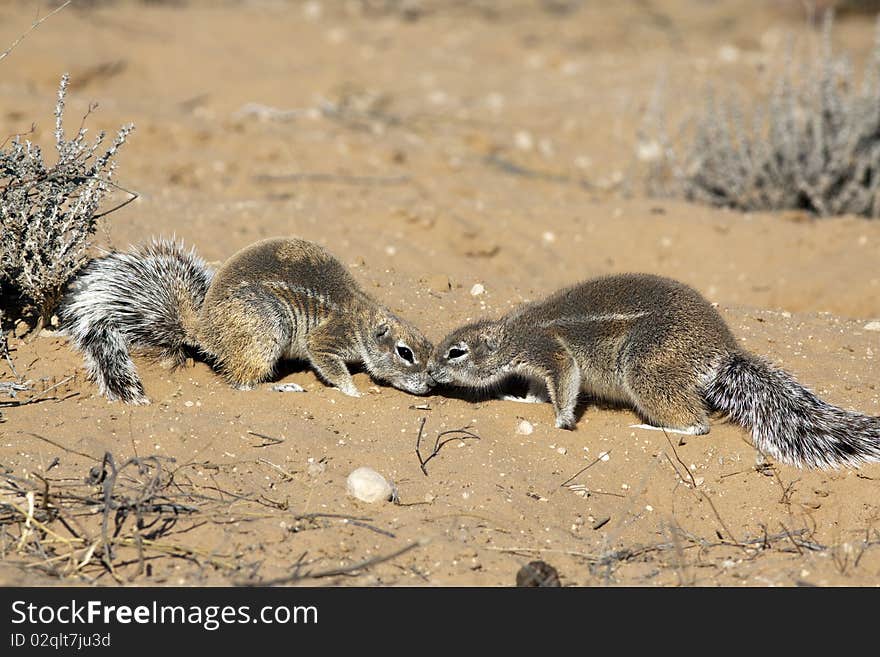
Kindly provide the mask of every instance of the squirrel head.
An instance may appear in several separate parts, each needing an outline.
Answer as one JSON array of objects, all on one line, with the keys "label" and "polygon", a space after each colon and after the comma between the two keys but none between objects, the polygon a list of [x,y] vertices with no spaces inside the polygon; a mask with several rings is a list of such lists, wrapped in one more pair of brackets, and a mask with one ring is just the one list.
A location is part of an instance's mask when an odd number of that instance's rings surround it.
[{"label": "squirrel head", "polygon": [[505,356],[504,328],[501,323],[496,321],[482,320],[456,329],[443,340],[435,350],[428,365],[428,374],[434,383],[482,388],[490,386],[502,379],[511,371],[510,359]]},{"label": "squirrel head", "polygon": [[364,362],[369,373],[378,380],[384,381],[397,388],[416,395],[426,394],[430,387],[427,372],[427,365],[433,349],[432,345],[417,328],[388,312],[381,312],[366,332],[364,343],[365,352]]}]

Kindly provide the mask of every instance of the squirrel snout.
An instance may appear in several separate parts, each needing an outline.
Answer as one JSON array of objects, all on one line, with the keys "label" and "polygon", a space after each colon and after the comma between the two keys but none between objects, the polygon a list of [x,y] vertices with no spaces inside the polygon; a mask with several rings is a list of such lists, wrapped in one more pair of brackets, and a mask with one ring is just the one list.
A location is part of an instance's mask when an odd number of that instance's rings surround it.
[{"label": "squirrel snout", "polygon": [[426,371],[427,373],[427,377],[426,381],[429,388],[437,386],[439,383],[435,376],[437,372],[435,367],[431,364],[429,364]]}]

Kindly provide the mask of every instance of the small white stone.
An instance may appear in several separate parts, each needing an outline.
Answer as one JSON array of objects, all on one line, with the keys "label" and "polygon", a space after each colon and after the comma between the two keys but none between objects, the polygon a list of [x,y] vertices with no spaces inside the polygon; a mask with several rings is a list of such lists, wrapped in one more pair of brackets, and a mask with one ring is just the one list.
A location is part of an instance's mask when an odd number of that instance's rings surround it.
[{"label": "small white stone", "polygon": [[531,423],[526,420],[522,420],[518,425],[516,429],[516,433],[520,435],[530,435],[534,432],[534,427]]},{"label": "small white stone", "polygon": [[486,98],[486,103],[489,108],[494,112],[498,112],[503,109],[505,102],[504,96],[498,93],[489,93]]},{"label": "small white stone", "polygon": [[320,475],[324,473],[326,469],[326,464],[322,462],[315,462],[311,459],[307,469],[309,476],[316,476]]},{"label": "small white stone", "polygon": [[734,63],[740,58],[740,50],[736,47],[729,44],[725,44],[719,48],[718,56],[721,61],[727,63]]},{"label": "small white stone", "polygon": [[298,384],[292,382],[288,382],[290,383],[277,384],[272,387],[272,390],[279,392],[305,392],[304,388]]},{"label": "small white stone", "polygon": [[558,454],[564,455],[567,453],[567,449],[564,447],[558,447],[556,450]]},{"label": "small white stone", "polygon": [[321,16],[323,8],[320,2],[314,1],[308,1],[303,6],[303,15],[309,20],[318,20]]},{"label": "small white stone", "polygon": [[194,402],[190,401],[183,402],[185,407],[190,407],[194,406]]},{"label": "small white stone", "polygon": [[600,453],[599,457],[602,461],[606,462],[610,460],[610,457],[608,453],[604,451]]},{"label": "small white stone", "polygon": [[867,323],[863,328],[868,331],[880,331],[880,320],[876,320]]},{"label": "small white stone", "polygon": [[643,162],[654,162],[660,160],[663,154],[662,148],[659,142],[652,140],[650,141],[644,141],[640,142],[637,148],[637,158]]},{"label": "small white stone", "polygon": [[396,488],[381,475],[373,469],[366,467],[359,467],[348,476],[346,483],[347,492],[355,498],[368,503],[372,503],[380,501],[393,501],[397,496]]},{"label": "small white stone", "polygon": [[471,287],[470,294],[473,296],[477,296],[482,295],[485,291],[485,287],[480,283],[476,283]]},{"label": "small white stone", "polygon": [[653,511],[653,507],[650,505],[646,505],[645,508],[645,510],[650,512]]},{"label": "small white stone", "polygon": [[534,140],[531,134],[527,131],[518,131],[515,135],[514,140],[517,148],[524,151],[531,151],[534,147]]},{"label": "small white stone", "polygon": [[435,105],[443,105],[449,101],[449,95],[445,92],[441,90],[433,90],[428,94],[428,98],[429,102]]},{"label": "small white stone", "polygon": [[552,243],[556,241],[556,237],[554,233],[550,231],[545,231],[542,235],[543,241],[547,243]]}]

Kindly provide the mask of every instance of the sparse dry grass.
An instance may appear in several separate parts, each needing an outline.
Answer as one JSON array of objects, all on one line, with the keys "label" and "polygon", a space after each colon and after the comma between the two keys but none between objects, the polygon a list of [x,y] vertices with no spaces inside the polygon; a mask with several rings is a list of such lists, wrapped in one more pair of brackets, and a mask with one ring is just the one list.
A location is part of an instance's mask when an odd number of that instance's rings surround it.
[{"label": "sparse dry grass", "polygon": [[856,214],[873,218],[880,216],[880,25],[871,55],[859,84],[848,57],[832,52],[832,15],[827,12],[819,49],[801,61],[791,55],[770,96],[749,105],[737,100],[722,101],[711,90],[707,95],[705,107],[693,119],[692,126],[673,139],[665,131],[661,108],[655,106],[648,116],[649,129],[640,147],[640,158],[649,162],[648,182],[651,193],[684,197],[688,200],[745,211],[802,210],[821,216]]}]

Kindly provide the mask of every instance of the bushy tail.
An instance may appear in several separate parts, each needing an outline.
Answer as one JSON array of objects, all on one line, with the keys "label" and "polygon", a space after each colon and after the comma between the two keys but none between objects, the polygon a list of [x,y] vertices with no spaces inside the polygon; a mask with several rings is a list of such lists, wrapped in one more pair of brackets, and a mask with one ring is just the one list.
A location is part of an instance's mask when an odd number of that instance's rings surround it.
[{"label": "bushy tail", "polygon": [[789,374],[750,354],[738,353],[727,356],[708,383],[705,392],[707,401],[714,409],[724,412],[735,422],[751,430],[755,447],[783,462],[800,467],[806,466],[823,468],[858,465],[864,462],[880,460],[880,418],[868,416],[838,408],[820,399],[800,384]]},{"label": "bushy tail", "polygon": [[175,364],[183,362],[186,346],[197,346],[195,335],[198,314],[214,273],[193,250],[186,250],[181,242],[154,238],[150,243],[93,260],[73,282],[61,304],[59,314],[63,329],[70,337],[75,347],[83,352],[89,372],[106,397],[136,404],[149,403],[130,356],[131,350],[145,350]]}]

